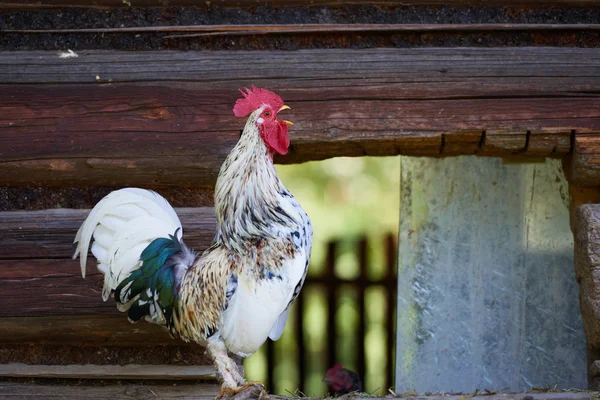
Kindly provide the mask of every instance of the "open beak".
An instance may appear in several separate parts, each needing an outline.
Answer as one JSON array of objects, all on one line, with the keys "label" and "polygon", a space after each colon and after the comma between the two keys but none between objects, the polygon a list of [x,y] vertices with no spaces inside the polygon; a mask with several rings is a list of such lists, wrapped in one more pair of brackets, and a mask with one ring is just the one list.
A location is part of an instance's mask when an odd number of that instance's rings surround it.
[{"label": "open beak", "polygon": [[[290,106],[284,105],[278,110],[278,113],[284,110],[289,110],[292,108],[288,107]],[[291,126],[294,124],[291,121],[283,120],[282,120],[286,125]]]}]

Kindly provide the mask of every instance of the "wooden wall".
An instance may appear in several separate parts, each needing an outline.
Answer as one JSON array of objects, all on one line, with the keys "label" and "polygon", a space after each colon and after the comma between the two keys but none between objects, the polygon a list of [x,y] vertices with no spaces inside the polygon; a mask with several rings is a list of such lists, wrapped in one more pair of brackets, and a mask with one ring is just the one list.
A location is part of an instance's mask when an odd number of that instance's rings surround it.
[{"label": "wooden wall", "polygon": [[0,138],[0,185],[90,185],[213,186],[222,161],[237,140],[243,122],[233,117],[231,110],[239,87],[254,85],[273,88],[293,107],[286,117],[295,123],[290,134],[292,142],[290,154],[276,161],[288,163],[316,160],[337,156],[394,155],[442,156],[475,154],[485,156],[561,157],[570,151],[573,132],[577,137],[577,156],[573,165],[574,179],[584,183],[595,167],[587,164],[594,147],[594,131],[600,131],[599,98],[591,94],[600,90],[600,63],[596,49],[564,48],[512,48],[470,49],[444,48],[227,52],[150,52],[80,51],[78,57],[62,59],[54,52],[6,52],[0,58],[0,74],[3,134]]},{"label": "wooden wall", "polygon": [[193,4],[187,1],[44,0],[36,1],[0,0],[0,210],[0,355],[3,363],[66,364],[90,360],[94,349],[102,349],[104,363],[205,364],[197,348],[173,341],[163,332],[148,324],[130,325],[110,302],[101,302],[99,273],[80,279],[78,264],[70,260],[71,241],[86,211],[109,190],[130,185],[159,189],[180,209],[186,231],[197,250],[207,246],[214,230],[211,195],[221,162],[236,141],[243,123],[230,112],[241,87],[253,85],[275,89],[292,108],[285,117],[293,121],[290,155],[275,159],[280,163],[297,163],[339,156],[404,155],[441,157],[463,155],[503,157],[516,162],[532,162],[544,157],[562,157],[572,186],[573,204],[599,201],[595,187],[600,186],[600,64],[598,10],[592,1],[452,1],[441,7],[438,1],[362,1],[347,3],[320,0],[307,7],[293,0],[260,3],[223,0]]}]

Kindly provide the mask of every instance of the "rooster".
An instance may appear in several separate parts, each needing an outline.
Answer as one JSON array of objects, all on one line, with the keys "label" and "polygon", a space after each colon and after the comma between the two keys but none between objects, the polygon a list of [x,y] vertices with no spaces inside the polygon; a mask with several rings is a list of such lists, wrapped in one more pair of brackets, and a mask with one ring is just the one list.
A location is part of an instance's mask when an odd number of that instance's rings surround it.
[{"label": "rooster", "polygon": [[328,384],[331,392],[332,392],[337,396],[355,392],[362,392],[363,388],[362,382],[358,374],[342,366],[341,364],[336,364],[327,371],[325,376],[322,381]]},{"label": "rooster", "polygon": [[104,274],[103,301],[113,295],[120,311],[127,311],[130,322],[145,320],[165,327],[173,337],[205,346],[222,380],[220,395],[232,396],[256,383],[244,380],[243,371],[233,359],[250,356],[269,338],[275,341],[282,335],[290,308],[305,281],[312,245],[312,227],[308,216],[293,196],[283,185],[273,164],[273,156],[277,153],[285,156],[289,148],[288,127],[292,122],[277,119],[278,113],[289,108],[278,95],[268,90],[253,87],[244,91],[232,110],[236,118],[248,117],[239,140],[222,165],[216,184],[214,197],[217,226],[212,245],[200,255],[189,249],[182,240],[183,232],[180,220],[168,202],[155,192],[134,188],[127,188],[112,192],[95,205],[75,236],[73,260],[80,256],[81,275],[85,278],[87,253],[92,240],[91,251],[97,260],[97,268]]}]

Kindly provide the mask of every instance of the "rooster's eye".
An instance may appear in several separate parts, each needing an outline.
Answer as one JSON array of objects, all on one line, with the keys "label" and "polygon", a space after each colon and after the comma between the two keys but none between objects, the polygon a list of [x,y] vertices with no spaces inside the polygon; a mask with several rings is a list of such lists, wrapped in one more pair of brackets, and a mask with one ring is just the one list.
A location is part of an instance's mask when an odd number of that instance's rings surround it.
[{"label": "rooster's eye", "polygon": [[270,117],[271,113],[270,111],[267,111],[263,114],[267,117]]}]

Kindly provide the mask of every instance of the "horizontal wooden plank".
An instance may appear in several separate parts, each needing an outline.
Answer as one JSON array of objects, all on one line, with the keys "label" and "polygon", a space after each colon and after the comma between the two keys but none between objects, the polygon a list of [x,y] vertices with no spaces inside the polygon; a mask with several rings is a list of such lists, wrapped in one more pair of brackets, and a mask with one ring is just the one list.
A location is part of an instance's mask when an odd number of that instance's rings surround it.
[{"label": "horizontal wooden plank", "polygon": [[485,131],[485,138],[482,147],[484,154],[491,155],[502,155],[507,153],[507,150],[516,153],[526,148],[527,132],[520,130],[498,129],[494,129]]},{"label": "horizontal wooden plank", "polygon": [[[238,97],[237,88],[254,84],[277,91],[293,109],[284,116],[296,123],[290,132],[292,146],[287,156],[277,158],[277,162],[293,163],[339,156],[385,155],[454,155],[458,154],[558,156],[570,151],[561,141],[573,131],[584,133],[600,129],[600,49],[541,48],[427,48],[397,49],[200,52],[128,52],[80,51],[77,58],[61,58],[54,52],[5,52],[0,54],[0,125],[5,133],[0,139],[0,184],[89,185],[213,185],[224,157],[236,142],[244,122],[234,119],[230,109]],[[494,143],[494,135],[483,135],[487,132],[517,132],[519,137]],[[530,153],[527,148],[526,132],[545,136]]]},{"label": "horizontal wooden plank", "polygon": [[214,367],[210,365],[139,365],[135,364],[119,365],[95,365],[91,364],[77,365],[35,365],[19,363],[10,363],[8,364],[0,364],[0,376],[14,378],[52,378],[75,379],[126,379],[135,380],[139,379],[168,380],[197,380],[216,379],[216,372]]},{"label": "horizontal wooden plank", "polygon": [[[65,265],[69,268],[77,267],[73,263],[59,259],[70,258],[72,251],[72,242],[79,227],[89,213],[89,210],[59,209],[52,210],[0,212],[0,260],[13,260],[22,259],[27,260],[39,258],[56,259],[54,262],[47,261],[44,265]],[[200,208],[177,208],[176,211],[182,222],[185,242],[192,248],[201,251],[208,247],[212,241],[216,227],[216,221],[213,207],[202,207]],[[7,269],[15,269],[19,265],[27,269],[27,265],[34,267],[26,261],[22,262],[14,262],[14,266]],[[95,261],[87,265],[94,269]],[[45,271],[51,274],[51,270]]]},{"label": "horizontal wooden plank", "polygon": [[[118,346],[182,345],[186,344],[182,341],[171,338],[166,330],[159,326],[144,321],[134,324],[129,322],[125,314],[119,313],[113,305],[114,312],[110,314],[66,315],[50,315],[19,317],[0,317],[0,342],[4,344],[41,344],[54,345],[63,344]],[[204,349],[191,343],[191,351],[198,349],[201,353]]]},{"label": "horizontal wooden plank", "polygon": [[4,29],[4,34],[73,34],[134,33],[153,32],[172,33],[164,38],[217,36],[222,35],[255,35],[289,33],[297,34],[316,33],[354,33],[377,32],[488,32],[511,31],[595,31],[600,30],[600,24],[570,24],[498,23],[446,24],[442,23],[428,24],[374,24],[246,24],[224,25],[163,25],[145,26],[94,28],[35,29]]},{"label": "horizontal wooden plank", "polygon": [[565,154],[570,151],[572,136],[572,132],[563,131],[561,132],[555,132],[531,131],[529,133],[526,151],[527,155],[538,156],[550,156],[554,154]]},{"label": "horizontal wooden plank", "polygon": [[95,399],[102,400],[108,399],[119,400],[145,400],[157,398],[162,399],[176,399],[205,400],[214,399],[219,391],[219,386],[215,383],[191,384],[153,385],[130,384],[94,385],[65,385],[35,384],[8,382],[0,382],[0,397],[4,400],[31,398],[38,399],[54,399],[91,400]]},{"label": "horizontal wooden plank", "polygon": [[[60,208],[65,209],[81,209],[92,208],[104,197],[111,192],[122,187],[91,186],[87,187],[47,187],[39,186],[35,187],[27,186],[18,187],[10,186],[0,186],[0,211],[34,211]],[[160,194],[174,207],[210,207],[214,205],[214,188],[198,187],[166,187],[160,189]]]},{"label": "horizontal wooden plank", "polygon": [[[194,0],[129,0],[125,2],[119,0],[0,0],[0,8],[32,8],[78,6],[97,7],[182,6],[188,6],[212,8],[227,7],[256,7],[256,0],[212,0],[208,2],[198,2]],[[468,5],[491,6],[572,6],[597,5],[593,0],[404,0],[402,5],[446,5],[459,6]],[[338,6],[342,4],[360,5],[393,6],[399,3],[394,0],[354,0],[350,1],[332,0],[311,0],[311,6],[320,5]],[[306,5],[304,0],[262,0],[261,5],[276,7]]]},{"label": "horizontal wooden plank", "polygon": [[[104,279],[102,273],[96,270],[94,258],[89,257],[86,278],[82,279],[79,267],[79,262],[66,259],[5,260],[0,260],[0,317],[13,316],[33,316],[87,314],[118,314],[113,298],[103,303],[101,296]],[[123,319],[127,317],[122,313]]]},{"label": "horizontal wooden plank", "polygon": [[591,187],[600,186],[600,131],[596,133],[582,134],[576,134],[574,137],[573,152],[569,157],[565,171],[570,184],[585,187]]},{"label": "horizontal wooden plank", "polygon": [[206,355],[203,348],[199,348],[197,344],[181,344],[171,339],[168,343],[147,345],[139,341],[133,345],[122,345],[115,346],[99,343],[95,345],[84,345],[72,342],[49,344],[32,343],[0,344],[0,358],[3,364],[18,363],[37,365],[68,365],[72,364],[119,365],[133,364],[146,365],[159,365],[163,364],[176,365],[213,365],[212,361]]}]

